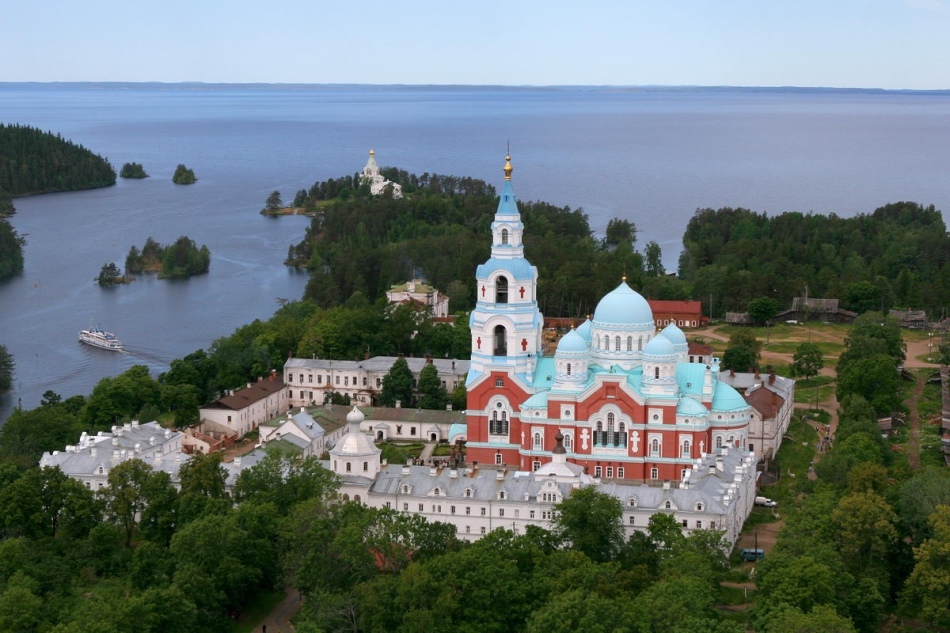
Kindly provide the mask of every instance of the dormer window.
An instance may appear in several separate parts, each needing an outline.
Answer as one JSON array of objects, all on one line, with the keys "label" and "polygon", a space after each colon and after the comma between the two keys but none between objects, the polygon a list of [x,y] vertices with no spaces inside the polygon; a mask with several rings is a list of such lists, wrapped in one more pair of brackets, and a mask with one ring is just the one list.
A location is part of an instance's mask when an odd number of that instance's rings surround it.
[{"label": "dormer window", "polygon": [[472,496],[472,489],[470,488],[466,488],[463,493],[465,498],[471,498]]},{"label": "dormer window", "polygon": [[402,494],[409,494],[410,490],[410,489],[409,485],[405,484],[404,484],[401,489]]},{"label": "dormer window", "polygon": [[671,503],[670,501],[666,501],[665,504],[665,509],[671,509]]},{"label": "dormer window", "polygon": [[696,511],[698,512],[702,512],[704,507],[702,502],[697,502],[695,506]]},{"label": "dormer window", "polygon": [[628,500],[628,506],[633,507],[637,507],[638,503],[637,498],[635,497],[630,497]]},{"label": "dormer window", "polygon": [[497,497],[499,500],[505,500],[506,498],[506,494],[504,490],[502,490],[498,492]]},{"label": "dormer window", "polygon": [[437,486],[433,491],[433,495],[436,496],[440,496],[440,490]]}]

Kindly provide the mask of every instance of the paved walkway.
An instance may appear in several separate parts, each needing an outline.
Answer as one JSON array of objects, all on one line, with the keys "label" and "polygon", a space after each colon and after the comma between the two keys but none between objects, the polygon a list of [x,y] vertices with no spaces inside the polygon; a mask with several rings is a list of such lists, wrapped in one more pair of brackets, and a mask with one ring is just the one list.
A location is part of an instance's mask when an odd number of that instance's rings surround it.
[{"label": "paved walkway", "polygon": [[254,629],[255,633],[290,633],[294,630],[289,621],[296,615],[300,608],[301,604],[301,594],[296,590],[289,590],[287,595],[272,611],[261,624],[260,626]]},{"label": "paved walkway", "polygon": [[422,461],[423,464],[425,461],[432,457],[433,454],[436,447],[436,443],[426,443],[419,457]]}]

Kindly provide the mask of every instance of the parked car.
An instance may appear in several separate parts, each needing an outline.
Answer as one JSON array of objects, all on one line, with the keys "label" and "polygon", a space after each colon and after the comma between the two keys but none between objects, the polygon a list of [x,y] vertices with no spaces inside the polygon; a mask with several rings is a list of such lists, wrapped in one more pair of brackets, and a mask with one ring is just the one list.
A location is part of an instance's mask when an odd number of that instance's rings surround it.
[{"label": "parked car", "polygon": [[763,549],[745,548],[740,551],[740,558],[744,561],[752,562],[764,559],[765,557],[765,553]]},{"label": "parked car", "polygon": [[771,507],[777,507],[778,503],[774,501],[769,498],[761,496],[756,496],[754,500],[754,504],[758,506]]}]

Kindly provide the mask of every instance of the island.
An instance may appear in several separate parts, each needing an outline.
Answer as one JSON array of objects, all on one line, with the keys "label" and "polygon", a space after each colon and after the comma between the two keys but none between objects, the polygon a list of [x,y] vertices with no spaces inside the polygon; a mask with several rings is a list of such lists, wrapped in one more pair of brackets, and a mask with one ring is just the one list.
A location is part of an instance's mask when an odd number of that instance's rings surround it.
[{"label": "island", "polygon": [[0,169],[0,191],[12,197],[43,193],[90,189],[114,185],[116,180],[115,170],[107,160],[85,148],[50,132],[43,132],[30,126],[0,124],[0,164],[17,165],[17,169]]},{"label": "island", "polygon": [[148,177],[148,175],[141,164],[134,162],[128,162],[123,165],[118,176],[128,179],[143,179]]},{"label": "island", "polygon": [[149,236],[141,251],[133,245],[128,253],[125,264],[125,272],[127,276],[148,273],[157,273],[159,278],[184,278],[194,275],[207,273],[210,265],[210,252],[205,244],[199,248],[193,240],[186,236],[181,236],[171,246],[163,246]]},{"label": "island", "polygon": [[174,184],[186,185],[195,183],[197,179],[195,176],[194,171],[183,164],[179,164],[176,168],[172,179]]}]

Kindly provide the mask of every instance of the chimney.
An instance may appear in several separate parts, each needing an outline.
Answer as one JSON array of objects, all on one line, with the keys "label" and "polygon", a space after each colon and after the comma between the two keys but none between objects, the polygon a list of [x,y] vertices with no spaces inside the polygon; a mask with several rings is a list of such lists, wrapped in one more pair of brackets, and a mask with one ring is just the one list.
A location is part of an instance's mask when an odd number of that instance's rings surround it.
[{"label": "chimney", "polygon": [[498,470],[496,473],[496,480],[503,480],[505,476],[505,471],[503,470]]},{"label": "chimney", "polygon": [[452,479],[457,479],[458,477],[458,470],[456,469],[451,469],[449,473],[449,478]]},{"label": "chimney", "polygon": [[427,353],[425,356],[425,364],[432,364],[432,359],[430,355],[430,354]]},{"label": "chimney", "polygon": [[369,351],[368,349],[364,351],[364,360],[368,360],[369,358]]},{"label": "chimney", "polygon": [[773,385],[775,382],[775,378],[776,376],[774,371],[775,370],[771,371],[769,375],[768,384]]},{"label": "chimney", "polygon": [[409,465],[408,464],[404,465],[403,465],[401,473],[403,474],[401,475],[408,475],[411,473],[411,469]]},{"label": "chimney", "polygon": [[401,400],[396,400],[395,403],[395,408],[401,408]]},{"label": "chimney", "polygon": [[451,411],[453,410],[453,406],[451,403],[447,403],[446,405],[446,409],[447,411]]},{"label": "chimney", "polygon": [[242,457],[240,456],[236,456],[233,461],[234,464],[236,468],[241,468],[242,462]]}]

